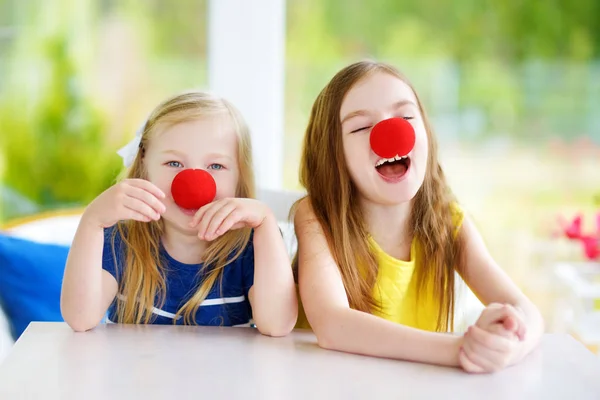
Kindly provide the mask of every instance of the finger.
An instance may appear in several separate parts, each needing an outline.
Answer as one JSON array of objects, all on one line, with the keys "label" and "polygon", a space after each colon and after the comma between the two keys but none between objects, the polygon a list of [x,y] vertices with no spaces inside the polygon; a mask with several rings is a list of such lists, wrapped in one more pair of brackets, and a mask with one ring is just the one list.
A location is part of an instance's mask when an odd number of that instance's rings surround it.
[{"label": "finger", "polygon": [[[478,332],[472,327],[465,336],[463,347],[470,360],[483,368],[489,372],[498,370],[505,367],[508,363],[512,348],[510,347],[505,351],[499,351],[491,347],[485,345],[476,337]],[[484,331],[482,332],[493,338],[498,339],[507,340],[499,336]]]},{"label": "finger", "polygon": [[209,240],[222,233],[217,234],[217,231],[222,225],[225,220],[233,221],[233,224],[239,220],[239,213],[237,208],[234,203],[228,203],[216,212],[209,223],[205,235]]},{"label": "finger", "polygon": [[202,218],[204,214],[208,208],[213,206],[216,203],[209,203],[209,204],[202,207],[196,211],[196,212],[189,223],[189,226],[193,228],[194,227],[195,227]]},{"label": "finger", "polygon": [[221,206],[223,202],[220,200],[208,204],[198,209],[194,216],[190,222],[190,227],[194,227],[198,225],[198,224],[204,217],[204,215],[212,209],[216,207],[221,207]]},{"label": "finger", "polygon": [[491,372],[499,369],[495,362],[493,358],[490,358],[486,351],[486,349],[482,349],[472,342],[467,339],[463,344],[463,350],[467,359],[474,365],[480,368],[482,372]]},{"label": "finger", "polygon": [[133,220],[134,220],[142,222],[149,222],[153,220],[151,218],[136,211],[129,209],[127,209],[129,213],[129,214],[126,219]]},{"label": "finger", "polygon": [[141,179],[128,179],[127,181],[130,185],[144,190],[152,194],[157,198],[161,199],[166,197],[165,193],[155,185],[147,180]]},{"label": "finger", "polygon": [[506,358],[505,354],[489,349],[472,339],[467,339],[463,345],[465,352],[469,355],[470,359],[478,365],[489,371],[491,369],[498,368],[504,365],[504,361]]},{"label": "finger", "polygon": [[509,309],[505,307],[493,307],[486,307],[482,312],[479,318],[475,324],[479,327],[485,329],[496,323],[502,322],[505,318],[511,314]]},{"label": "finger", "polygon": [[239,229],[245,226],[245,225],[242,221],[243,216],[236,210],[233,210],[222,222],[216,231],[216,235],[220,236],[230,230]]},{"label": "finger", "polygon": [[513,316],[508,316],[503,322],[503,326],[505,330],[513,332],[516,332],[518,328],[518,324],[516,320]]},{"label": "finger", "polygon": [[508,313],[508,316],[503,320],[504,326],[509,325],[512,329],[514,333],[518,336],[520,340],[524,340],[526,332],[527,327],[523,316],[523,312],[516,307],[509,304],[507,304],[504,306]]},{"label": "finger", "polygon": [[512,307],[515,313],[516,324],[517,324],[516,334],[520,339],[521,340],[525,340],[526,335],[527,331],[527,325],[525,321],[525,317],[523,311],[518,307]]},{"label": "finger", "polygon": [[515,333],[515,332],[505,329],[504,325],[499,323],[491,326],[487,331],[493,334],[499,335],[508,339],[513,340],[518,339]]},{"label": "finger", "polygon": [[522,341],[525,340],[527,332],[527,328],[524,322],[524,321],[519,324],[519,325],[516,332],[517,337]]},{"label": "finger", "polygon": [[145,203],[151,207],[159,214],[164,213],[166,209],[165,205],[154,195],[149,192],[137,187],[129,186],[131,187],[127,188],[125,194],[130,197],[137,199]]},{"label": "finger", "polygon": [[227,202],[217,202],[207,208],[204,212],[199,220],[197,225],[198,231],[198,237],[204,241],[206,237],[206,232],[210,223],[212,220],[215,214],[219,212],[219,210],[227,205]]},{"label": "finger", "polygon": [[512,350],[512,346],[513,342],[506,338],[500,335],[488,332],[476,326],[471,326],[467,333],[471,339],[481,346],[493,351],[503,353],[508,353]]},{"label": "finger", "polygon": [[473,373],[483,373],[486,371],[481,367],[479,366],[469,359],[464,350],[464,349],[460,348],[462,349],[459,352],[459,361],[461,365],[461,366],[466,372]]},{"label": "finger", "polygon": [[123,200],[123,205],[126,209],[137,212],[148,217],[153,220],[157,220],[160,219],[160,215],[153,209],[149,205],[142,201],[131,197],[125,197]]}]

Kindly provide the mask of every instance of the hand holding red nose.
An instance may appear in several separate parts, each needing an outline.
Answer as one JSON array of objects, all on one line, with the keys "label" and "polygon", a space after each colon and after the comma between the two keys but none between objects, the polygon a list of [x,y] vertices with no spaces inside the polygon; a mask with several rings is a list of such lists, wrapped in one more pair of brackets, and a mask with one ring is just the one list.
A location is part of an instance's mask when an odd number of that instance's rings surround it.
[{"label": "hand holding red nose", "polygon": [[216,195],[216,184],[212,176],[204,170],[200,169],[187,169],[178,173],[175,177],[171,186],[171,190],[175,203],[182,208],[194,210],[198,209],[207,204],[211,203],[214,199]]},{"label": "hand holding red nose", "polygon": [[406,120],[402,118],[391,118],[379,122],[373,128],[370,135],[370,144],[373,151],[379,156],[383,158],[392,158],[397,155],[401,157],[408,155],[415,145],[415,134],[413,126]]}]

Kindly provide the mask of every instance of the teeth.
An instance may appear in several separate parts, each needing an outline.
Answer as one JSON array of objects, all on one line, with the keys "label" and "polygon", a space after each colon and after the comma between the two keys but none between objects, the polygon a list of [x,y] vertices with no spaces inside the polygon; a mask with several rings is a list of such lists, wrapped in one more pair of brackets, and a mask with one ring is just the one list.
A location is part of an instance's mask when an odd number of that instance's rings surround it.
[{"label": "teeth", "polygon": [[397,155],[391,158],[382,159],[377,162],[376,167],[380,166],[387,162],[392,162],[404,159],[405,159],[409,156],[405,156],[399,157],[401,156]]},{"label": "teeth", "polygon": [[387,162],[391,162],[394,161],[394,158],[390,158],[388,159],[382,159],[378,161],[376,165],[377,167],[381,165],[382,165]]}]

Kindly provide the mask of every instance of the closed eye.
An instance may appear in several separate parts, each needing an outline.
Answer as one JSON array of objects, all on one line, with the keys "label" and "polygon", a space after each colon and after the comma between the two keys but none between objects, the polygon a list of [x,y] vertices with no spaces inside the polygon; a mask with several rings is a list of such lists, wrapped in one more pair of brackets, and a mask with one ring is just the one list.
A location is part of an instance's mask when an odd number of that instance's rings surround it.
[{"label": "closed eye", "polygon": [[214,163],[208,166],[209,171],[210,170],[220,170],[226,168],[223,165],[215,163]]},{"label": "closed eye", "polygon": [[367,129],[371,128],[371,126],[366,126],[362,127],[358,129],[352,131],[349,133],[356,133],[364,130]]},{"label": "closed eye", "polygon": [[[355,133],[368,129],[369,129],[373,126],[368,125],[370,126],[365,126],[352,131],[349,133]],[[403,116],[402,119],[407,120],[411,120],[415,118],[411,116],[410,116]]]},{"label": "closed eye", "polygon": [[183,164],[177,161],[170,161],[164,164],[168,166],[170,167],[177,168],[182,168],[183,166]]}]

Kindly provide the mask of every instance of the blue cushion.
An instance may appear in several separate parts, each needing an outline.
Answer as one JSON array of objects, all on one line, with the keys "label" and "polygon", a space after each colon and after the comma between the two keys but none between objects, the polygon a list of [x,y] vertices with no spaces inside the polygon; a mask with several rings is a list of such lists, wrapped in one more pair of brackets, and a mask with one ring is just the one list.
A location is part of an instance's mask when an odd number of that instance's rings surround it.
[{"label": "blue cushion", "polygon": [[31,321],[42,321],[63,322],[60,307],[60,295],[63,275],[69,248],[65,246],[39,243],[0,234],[0,304],[7,316],[11,328],[11,332],[16,341]]}]

